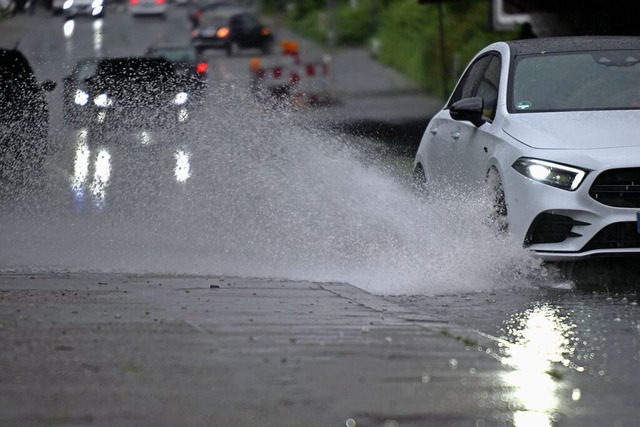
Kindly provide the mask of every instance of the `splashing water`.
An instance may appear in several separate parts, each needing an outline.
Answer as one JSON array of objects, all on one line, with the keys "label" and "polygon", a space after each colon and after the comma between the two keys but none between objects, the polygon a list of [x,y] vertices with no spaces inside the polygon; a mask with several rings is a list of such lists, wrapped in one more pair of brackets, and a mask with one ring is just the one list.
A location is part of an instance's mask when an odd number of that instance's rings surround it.
[{"label": "splashing water", "polygon": [[[79,212],[75,203],[69,201],[71,174],[53,176],[36,196],[29,198],[31,212],[25,215],[24,206],[3,209],[0,230],[0,268],[6,270],[84,271],[177,274],[218,274],[348,282],[370,292],[384,294],[418,294],[445,293],[525,284],[545,270],[517,244],[495,234],[483,223],[488,207],[481,198],[474,200],[453,194],[426,200],[416,194],[408,184],[375,161],[367,162],[344,136],[334,135],[304,121],[303,117],[285,109],[269,112],[227,93],[214,93],[215,99],[224,99],[204,110],[203,118],[187,132],[169,136],[173,146],[179,146],[182,160],[191,158],[184,180],[159,180],[156,175],[164,163],[159,159],[168,146],[154,149],[133,149],[113,144],[111,183],[102,183],[102,206]],[[123,150],[122,158],[134,163],[127,169],[118,169],[116,150]],[[61,154],[52,170],[66,169]]]}]

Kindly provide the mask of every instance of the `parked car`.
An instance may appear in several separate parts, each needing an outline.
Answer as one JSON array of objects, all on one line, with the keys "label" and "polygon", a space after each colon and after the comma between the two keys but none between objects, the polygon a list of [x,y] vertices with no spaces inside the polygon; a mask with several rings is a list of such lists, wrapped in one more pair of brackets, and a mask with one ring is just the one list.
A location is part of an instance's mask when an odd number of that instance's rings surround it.
[{"label": "parked car", "polygon": [[63,78],[63,88],[62,92],[63,110],[63,118],[65,123],[73,125],[83,124],[88,122],[92,113],[91,108],[91,100],[88,85],[88,81],[95,73],[100,59],[94,58],[86,58],[78,60],[70,74]]},{"label": "parked car", "polygon": [[237,54],[241,49],[254,48],[260,49],[265,54],[271,53],[274,45],[274,36],[270,28],[264,25],[252,14],[248,12],[243,8],[229,8],[222,11],[208,12],[203,12],[198,19],[198,26],[191,32],[191,42],[199,52],[208,49],[224,49],[229,56]]},{"label": "parked car", "polygon": [[414,174],[419,185],[428,192],[455,192],[467,196],[480,194],[485,189],[489,190],[494,222],[498,231],[506,231],[544,260],[575,260],[598,256],[640,256],[640,97],[640,37],[574,37],[511,41],[492,44],[478,53],[466,69],[445,106],[428,124],[414,160]]},{"label": "parked car", "polygon": [[192,45],[181,46],[161,45],[156,45],[146,49],[145,56],[163,58],[171,62],[177,74],[185,78],[189,94],[197,98],[201,98],[206,90],[207,86],[208,70],[208,63],[196,50]]},{"label": "parked car", "polygon": [[188,120],[191,106],[191,102],[184,78],[177,75],[171,63],[163,58],[137,57],[123,57],[119,58],[104,58],[99,61],[92,76],[86,79],[86,96],[74,97],[74,101],[81,103],[87,112],[83,116],[88,120],[83,124],[96,131],[116,131],[130,129],[152,129],[178,126]]},{"label": "parked car", "polygon": [[0,166],[3,176],[16,176],[40,167],[45,159],[48,149],[49,108],[45,96],[45,91],[52,91],[55,87],[55,82],[49,80],[39,83],[33,70],[25,56],[17,49],[0,49],[0,124]]},{"label": "parked car", "polygon": [[104,0],[65,0],[62,7],[65,16],[70,17],[75,17],[79,15],[87,15],[96,18],[104,17],[105,9]]},{"label": "parked car", "polygon": [[128,0],[128,9],[131,15],[135,16],[148,15],[156,15],[164,18],[168,8],[167,0]]}]

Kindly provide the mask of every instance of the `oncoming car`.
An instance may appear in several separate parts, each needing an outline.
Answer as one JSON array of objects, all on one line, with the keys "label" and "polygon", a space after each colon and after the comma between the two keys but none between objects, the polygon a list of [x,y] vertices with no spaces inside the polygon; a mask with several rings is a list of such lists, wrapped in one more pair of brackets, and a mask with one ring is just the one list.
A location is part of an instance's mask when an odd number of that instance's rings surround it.
[{"label": "oncoming car", "polygon": [[75,17],[79,15],[88,15],[95,18],[99,18],[104,17],[105,12],[104,9],[104,0],[64,0],[62,7],[64,14],[68,17]]},{"label": "oncoming car", "polygon": [[163,58],[139,57],[101,58],[89,77],[84,80],[85,87],[78,87],[73,94],[73,101],[85,111],[78,116],[85,119],[81,126],[100,131],[117,131],[129,129],[148,129],[174,127],[188,121],[191,104],[184,77],[177,75],[171,63]]},{"label": "oncoming car", "polygon": [[242,8],[226,8],[222,11],[210,12],[204,12],[198,17],[197,26],[191,31],[191,42],[196,49],[201,52],[207,49],[224,49],[229,56],[235,55],[242,49],[260,49],[264,55],[271,54],[274,44],[274,37],[269,27],[264,25],[253,15]]},{"label": "oncoming car", "polygon": [[573,37],[524,40],[494,43],[480,51],[468,66],[443,109],[435,115],[427,126],[414,160],[414,178],[427,191],[458,191],[468,195],[478,194],[487,189],[498,229],[509,233],[545,261],[569,261],[598,256],[640,256],[640,97],[640,37]]}]

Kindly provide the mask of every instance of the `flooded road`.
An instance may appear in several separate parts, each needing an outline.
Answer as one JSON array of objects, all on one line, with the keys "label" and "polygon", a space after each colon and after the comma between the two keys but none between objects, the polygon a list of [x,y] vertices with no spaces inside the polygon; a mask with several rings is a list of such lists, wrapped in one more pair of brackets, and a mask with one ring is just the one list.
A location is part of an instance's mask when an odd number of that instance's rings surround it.
[{"label": "flooded road", "polygon": [[[51,138],[54,149],[41,175],[34,176],[27,185],[4,185],[0,213],[0,270],[4,273],[83,273],[263,277],[272,280],[347,283],[397,304],[416,316],[424,315],[480,333],[484,344],[453,335],[474,352],[490,354],[507,367],[495,386],[506,392],[474,396],[481,410],[506,405],[512,413],[494,422],[519,426],[583,425],[593,407],[608,407],[612,427],[632,425],[639,402],[640,327],[637,288],[616,286],[606,270],[586,287],[540,263],[508,238],[495,236],[483,221],[490,207],[482,197],[474,201],[451,194],[427,201],[416,195],[407,179],[411,158],[387,152],[379,143],[331,131],[291,109],[271,110],[254,102],[245,83],[251,52],[232,59],[214,51],[208,55],[212,69],[207,101],[182,128],[169,132],[115,132],[95,138],[88,129],[67,127],[61,121],[60,88],[49,95],[52,118]],[[104,21],[78,20],[72,27],[61,18],[38,16],[41,33],[27,31],[20,45],[35,66],[38,77],[60,80],[80,57],[140,54],[154,42],[185,43],[189,29],[180,9],[173,10],[167,21],[137,20],[115,10]]]}]

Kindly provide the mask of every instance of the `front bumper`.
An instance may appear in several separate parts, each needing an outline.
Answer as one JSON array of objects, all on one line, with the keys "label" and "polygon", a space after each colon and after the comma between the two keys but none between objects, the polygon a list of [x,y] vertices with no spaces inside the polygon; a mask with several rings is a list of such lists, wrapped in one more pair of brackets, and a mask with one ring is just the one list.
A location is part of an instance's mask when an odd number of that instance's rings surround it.
[{"label": "front bumper", "polygon": [[168,108],[152,109],[145,110],[138,108],[134,109],[113,107],[114,108],[91,108],[84,112],[81,116],[84,125],[94,129],[119,131],[121,129],[166,129],[183,125],[189,121],[191,113],[191,108],[187,105]]},{"label": "front bumper", "polygon": [[528,179],[510,168],[504,183],[510,182],[510,186],[505,186],[508,206],[509,226],[515,236],[538,257],[550,261],[568,261],[594,257],[619,256],[640,256],[640,233],[638,227],[638,214],[640,206],[613,206],[602,203],[589,194],[597,178],[602,171],[591,171],[576,191],[566,191]]}]

